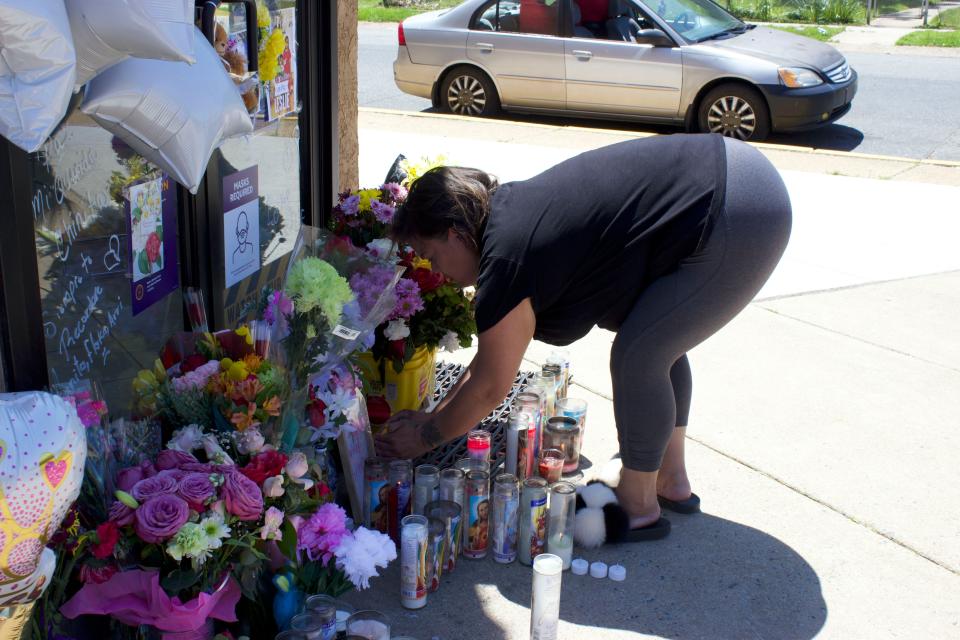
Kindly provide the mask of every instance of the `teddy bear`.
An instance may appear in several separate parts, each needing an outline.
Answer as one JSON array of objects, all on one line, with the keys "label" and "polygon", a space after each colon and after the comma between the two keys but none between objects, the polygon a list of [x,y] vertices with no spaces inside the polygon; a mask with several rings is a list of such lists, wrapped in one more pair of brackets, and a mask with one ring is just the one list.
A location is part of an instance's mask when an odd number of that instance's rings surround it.
[{"label": "teddy bear", "polygon": [[257,111],[260,101],[260,90],[259,83],[255,77],[248,77],[248,58],[230,42],[227,31],[217,22],[215,26],[214,46],[232,80],[237,85],[244,103],[249,113],[253,114]]}]

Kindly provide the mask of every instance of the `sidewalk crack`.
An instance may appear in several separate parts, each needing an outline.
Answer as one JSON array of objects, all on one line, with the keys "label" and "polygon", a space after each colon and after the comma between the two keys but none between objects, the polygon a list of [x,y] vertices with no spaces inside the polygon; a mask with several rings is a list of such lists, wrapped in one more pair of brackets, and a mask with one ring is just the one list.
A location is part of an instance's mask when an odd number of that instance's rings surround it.
[{"label": "sidewalk crack", "polygon": [[960,576],[960,570],[934,558],[894,535],[880,530],[872,524],[834,505],[811,494],[783,479],[759,468],[704,441],[688,434],[687,439],[691,440],[715,453],[773,481],[778,484],[804,497],[858,525],[925,560],[955,575]]}]

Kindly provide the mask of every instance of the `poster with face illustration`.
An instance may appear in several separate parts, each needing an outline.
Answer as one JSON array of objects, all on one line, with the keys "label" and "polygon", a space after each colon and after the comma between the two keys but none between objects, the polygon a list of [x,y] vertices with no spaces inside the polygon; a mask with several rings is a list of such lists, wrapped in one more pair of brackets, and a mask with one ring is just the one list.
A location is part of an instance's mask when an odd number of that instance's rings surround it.
[{"label": "poster with face illustration", "polygon": [[261,266],[260,251],[260,224],[258,182],[258,167],[255,165],[247,169],[223,177],[224,247],[225,288],[229,288],[259,270]]}]

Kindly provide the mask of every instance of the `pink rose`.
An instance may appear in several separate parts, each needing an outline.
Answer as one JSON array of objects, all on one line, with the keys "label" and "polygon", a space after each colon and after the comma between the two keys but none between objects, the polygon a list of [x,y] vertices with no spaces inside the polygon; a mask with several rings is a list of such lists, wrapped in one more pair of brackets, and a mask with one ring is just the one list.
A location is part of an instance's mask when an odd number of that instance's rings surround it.
[{"label": "pink rose", "polygon": [[117,473],[116,482],[116,487],[122,491],[129,492],[135,484],[144,478],[143,471],[140,466],[130,467],[121,470]]},{"label": "pink rose", "polygon": [[229,513],[245,521],[251,521],[259,519],[264,507],[261,489],[253,480],[236,471],[232,471],[225,474],[225,479],[223,487],[223,494],[226,508]]},{"label": "pink rose", "polygon": [[184,465],[198,462],[197,458],[188,453],[171,449],[165,449],[158,454],[156,462],[156,468],[160,470],[166,470],[180,468]]},{"label": "pink rose", "polygon": [[206,501],[215,494],[215,488],[211,482],[208,474],[200,473],[189,473],[180,481],[178,493],[190,506],[194,511],[203,512]]},{"label": "pink rose", "polygon": [[147,543],[161,543],[173,537],[188,520],[190,510],[188,504],[179,496],[166,494],[153,497],[141,504],[135,513],[134,529],[138,536]]},{"label": "pink rose", "polygon": [[133,524],[134,520],[134,510],[119,501],[114,501],[109,510],[109,520],[116,522],[118,526],[127,526]]},{"label": "pink rose", "polygon": [[176,493],[179,482],[172,476],[159,474],[153,477],[144,479],[135,484],[130,492],[135,499],[142,504],[143,502],[157,496]]}]

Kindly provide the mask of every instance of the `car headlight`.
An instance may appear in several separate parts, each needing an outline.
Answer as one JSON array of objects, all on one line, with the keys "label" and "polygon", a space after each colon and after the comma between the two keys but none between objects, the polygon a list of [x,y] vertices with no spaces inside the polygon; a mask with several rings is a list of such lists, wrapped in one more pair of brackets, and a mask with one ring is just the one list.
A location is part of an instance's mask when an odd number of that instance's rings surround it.
[{"label": "car headlight", "polygon": [[823,79],[816,73],[810,69],[795,67],[784,67],[778,69],[779,76],[782,84],[789,88],[804,88],[817,86],[823,83]]}]

